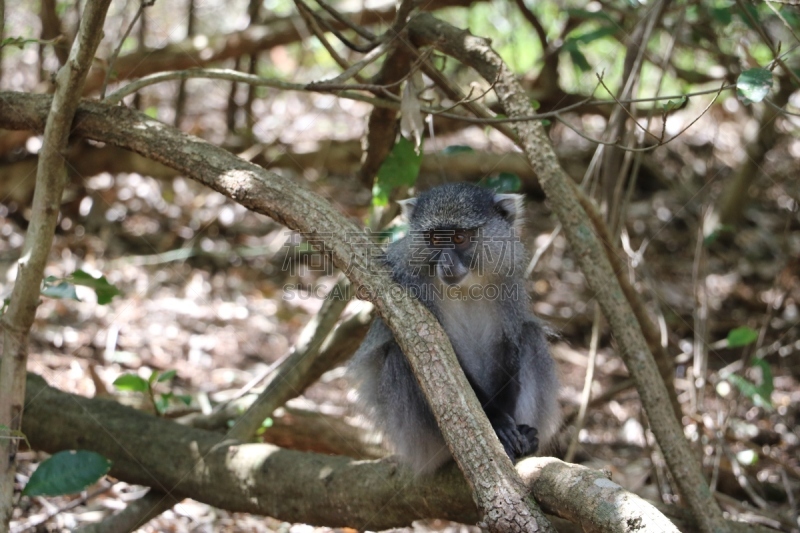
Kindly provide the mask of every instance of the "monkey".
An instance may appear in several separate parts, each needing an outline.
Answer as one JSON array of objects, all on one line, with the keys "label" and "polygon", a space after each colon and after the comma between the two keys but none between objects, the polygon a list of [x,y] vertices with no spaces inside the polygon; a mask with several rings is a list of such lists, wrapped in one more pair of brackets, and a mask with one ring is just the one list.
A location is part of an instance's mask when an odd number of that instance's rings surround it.
[{"label": "monkey", "polygon": [[[441,324],[450,341],[460,365],[511,462],[532,454],[552,439],[561,424],[557,398],[559,383],[546,340],[546,330],[529,310],[529,297],[524,286],[526,255],[518,234],[523,214],[522,195],[498,193],[466,182],[441,185],[400,204],[409,229],[406,235],[390,244],[382,258],[394,281],[420,300]],[[408,362],[387,325],[378,316],[353,357],[348,372],[354,382],[360,406],[405,463],[418,475],[433,472],[452,458],[433,415]]]}]

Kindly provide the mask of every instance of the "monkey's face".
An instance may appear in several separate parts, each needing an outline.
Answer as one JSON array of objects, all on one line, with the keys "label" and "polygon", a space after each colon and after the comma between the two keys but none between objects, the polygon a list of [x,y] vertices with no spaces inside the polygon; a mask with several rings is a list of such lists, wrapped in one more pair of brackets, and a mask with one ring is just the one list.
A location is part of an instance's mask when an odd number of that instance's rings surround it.
[{"label": "monkey's face", "polygon": [[460,284],[469,273],[475,241],[476,230],[456,228],[440,228],[442,229],[410,230],[408,237],[411,241],[412,252],[409,265],[415,274],[423,277],[434,278],[448,286]]},{"label": "monkey's face", "polygon": [[518,253],[516,229],[521,213],[521,196],[496,194],[486,189],[468,184],[448,184],[430,190],[419,197],[401,201],[404,214],[409,223],[410,257],[406,258],[412,274],[437,281],[447,287],[502,283],[505,278],[513,274],[517,256],[522,257],[523,253]]}]

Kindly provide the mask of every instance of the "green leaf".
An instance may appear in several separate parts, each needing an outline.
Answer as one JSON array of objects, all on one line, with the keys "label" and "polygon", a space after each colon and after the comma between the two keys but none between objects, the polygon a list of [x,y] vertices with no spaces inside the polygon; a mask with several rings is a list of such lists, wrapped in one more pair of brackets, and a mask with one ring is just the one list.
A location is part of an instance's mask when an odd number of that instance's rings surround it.
[{"label": "green leaf", "polygon": [[774,408],[771,402],[771,395],[774,389],[774,381],[770,366],[764,359],[758,358],[753,358],[752,362],[753,366],[758,367],[761,372],[761,384],[758,385],[738,375],[734,374],[730,375],[726,379],[735,386],[745,396],[752,400],[755,405],[771,411]]},{"label": "green leaf", "polygon": [[446,147],[442,151],[442,155],[453,155],[461,153],[473,153],[474,151],[472,147],[464,145],[451,145]]},{"label": "green leaf", "polygon": [[176,375],[176,369],[172,369],[165,372],[158,377],[157,381],[160,382],[164,382],[172,380]]},{"label": "green leaf", "polygon": [[772,74],[769,70],[761,68],[751,68],[741,73],[737,81],[737,93],[739,97],[745,105],[760,102],[767,96],[773,85],[773,79]]},{"label": "green leaf", "polygon": [[564,10],[564,11],[568,16],[576,19],[599,20],[611,22],[614,22],[610,15],[603,11],[590,11],[578,8],[574,9],[569,8]]},{"label": "green leaf", "polygon": [[29,496],[35,496],[42,495],[53,496],[80,492],[98,480],[110,470],[111,462],[103,456],[91,451],[80,450],[76,451],[60,451],[41,463],[31,477],[22,494]]},{"label": "green leaf", "polygon": [[164,414],[167,410],[169,403],[173,396],[172,392],[159,395],[160,396],[156,397],[154,403],[155,407],[159,414]]},{"label": "green leaf", "polygon": [[677,100],[669,100],[665,103],[660,104],[662,112],[667,113],[683,108],[687,104],[688,100],[687,96],[683,96]]},{"label": "green leaf", "polygon": [[762,378],[762,382],[759,388],[759,394],[768,399],[770,398],[772,393],[774,390],[774,384],[773,375],[771,371],[771,368],[768,362],[762,358],[754,357],[751,362],[755,367],[759,367],[761,370]]},{"label": "green leaf", "polygon": [[731,348],[746,346],[756,341],[758,337],[758,332],[748,327],[741,327],[733,329],[729,332],[727,337],[728,347]]},{"label": "green leaf", "polygon": [[506,172],[502,172],[495,176],[488,177],[480,182],[479,185],[486,188],[494,190],[497,193],[509,193],[518,192],[521,188],[522,183],[520,179],[516,174]]},{"label": "green leaf", "polygon": [[77,295],[76,290],[74,285],[65,281],[63,281],[56,285],[45,285],[40,291],[43,296],[58,299],[70,299],[80,301]]},{"label": "green leaf", "polygon": [[712,7],[709,11],[712,18],[722,25],[726,26],[730,24],[732,20],[732,11],[730,7]]},{"label": "green leaf", "polygon": [[103,305],[110,303],[113,297],[121,294],[121,292],[103,276],[96,278],[82,270],[75,270],[67,279],[77,285],[89,287],[94,290],[97,296],[98,304]]},{"label": "green leaf", "polygon": [[148,390],[150,385],[147,381],[135,374],[125,374],[114,380],[113,384],[119,391],[131,391],[144,392]]},{"label": "green leaf", "polygon": [[415,150],[414,143],[401,136],[392,151],[383,163],[378,171],[375,183],[373,187],[373,206],[387,206],[390,193],[396,188],[402,186],[413,186],[418,176],[422,158],[422,151],[421,146],[419,153]]},{"label": "green leaf", "polygon": [[183,403],[188,406],[191,405],[192,399],[191,395],[175,395],[174,397]]},{"label": "green leaf", "polygon": [[272,427],[273,425],[273,420],[270,416],[270,418],[266,418],[256,432],[257,435],[260,436],[264,434],[268,428]]},{"label": "green leaf", "polygon": [[19,36],[15,37],[8,37],[0,40],[0,49],[1,49],[7,46],[14,46],[18,48],[23,49],[25,45],[29,43],[34,43],[45,42],[47,41],[41,41],[37,39],[29,39]]},{"label": "green leaf", "polygon": [[567,49],[571,60],[575,67],[580,70],[584,72],[590,71],[591,67],[587,59],[583,53],[576,47],[572,47]]},{"label": "green leaf", "polygon": [[571,41],[582,44],[588,44],[594,41],[613,34],[617,32],[617,28],[610,26],[604,26],[595,30],[576,36],[570,36],[564,43]]},{"label": "green leaf", "polygon": [[732,374],[726,378],[730,382],[745,396],[752,399],[758,394],[758,390],[756,385],[748,380],[736,374]]}]

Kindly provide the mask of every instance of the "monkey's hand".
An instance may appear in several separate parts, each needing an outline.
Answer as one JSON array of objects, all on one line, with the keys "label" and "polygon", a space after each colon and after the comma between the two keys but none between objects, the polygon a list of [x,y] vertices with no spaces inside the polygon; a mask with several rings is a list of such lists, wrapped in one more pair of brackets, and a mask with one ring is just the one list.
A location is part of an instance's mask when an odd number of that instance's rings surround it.
[{"label": "monkey's hand", "polygon": [[537,429],[526,425],[517,425],[514,419],[509,415],[503,415],[499,421],[495,420],[493,425],[500,441],[510,459],[514,462],[521,458],[535,453],[538,448],[538,444]]},{"label": "monkey's hand", "polygon": [[520,458],[534,454],[538,449],[539,444],[538,431],[536,428],[524,424],[517,426],[517,429],[523,437],[525,441],[525,446],[523,446],[521,452],[517,457]]}]

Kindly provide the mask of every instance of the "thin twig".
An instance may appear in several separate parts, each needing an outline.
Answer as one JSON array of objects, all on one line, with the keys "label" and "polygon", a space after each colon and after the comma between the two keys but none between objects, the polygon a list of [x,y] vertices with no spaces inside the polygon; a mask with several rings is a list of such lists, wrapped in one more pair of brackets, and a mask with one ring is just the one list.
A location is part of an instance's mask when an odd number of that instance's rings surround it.
[{"label": "thin twig", "polygon": [[376,47],[364,56],[364,58],[357,62],[334,78],[325,82],[328,83],[332,83],[336,84],[343,83],[354,77],[355,75],[388,51],[389,47],[388,42],[382,42]]},{"label": "thin twig", "polygon": [[632,152],[646,152],[654,150],[659,147],[667,144],[673,141],[679,137],[690,128],[701,118],[705,115],[724,89],[733,87],[723,84],[716,92],[715,96],[698,116],[693,119],[689,124],[672,137],[658,144],[652,146],[641,148],[633,148],[622,145],[617,142],[604,141],[599,139],[594,138],[581,132],[578,128],[559,115],[555,115],[555,119],[574,131],[578,135],[591,142],[604,145],[618,147],[624,150]]},{"label": "thin twig", "polygon": [[600,332],[602,321],[602,312],[599,305],[595,304],[595,308],[591,339],[586,371],[579,410],[576,419],[573,424],[574,428],[574,432],[570,441],[565,457],[565,462],[572,462],[579,443],[579,436],[584,425],[589,403],[591,399],[591,389],[594,382],[594,377],[599,341]]},{"label": "thin twig", "polygon": [[307,86],[309,90],[321,90],[327,92],[345,90],[361,90],[373,92],[379,92],[392,99],[400,99],[394,94],[387,90],[389,89],[398,86],[411,77],[421,66],[434,50],[428,49],[410,66],[407,73],[395,82],[384,84],[368,84],[364,83],[354,84],[339,84],[332,81],[311,82]]},{"label": "thin twig", "polygon": [[365,45],[357,45],[348,39],[337,29],[324,18],[319,15],[308,6],[303,3],[303,7],[306,9],[308,14],[315,20],[317,24],[322,26],[326,30],[334,34],[335,37],[346,46],[352,50],[361,53],[366,53],[373,49],[378,45],[380,41],[376,41],[370,42]]},{"label": "thin twig", "polygon": [[[358,84],[330,84],[326,82],[313,82],[308,84],[294,83],[272,78],[267,78],[245,73],[231,69],[192,68],[183,70],[161,72],[142,77],[124,86],[107,96],[104,101],[111,104],[118,104],[126,97],[148,86],[169,81],[198,78],[211,79],[220,79],[285,90],[308,92],[336,92],[339,97],[363,102],[380,107],[400,109],[399,103],[356,93],[339,91],[361,90],[378,92],[392,85]],[[441,116],[446,118],[475,124],[490,125],[556,118],[561,114],[571,111],[585,105],[614,105],[618,102],[607,100],[593,100],[588,98],[557,110],[520,117],[496,118],[472,117],[444,112],[444,109],[425,107],[421,108],[422,112]],[[734,89],[736,85],[724,85],[719,89],[697,91],[681,95],[674,95],[626,100],[619,100],[619,103],[649,102],[696,96],[714,93],[720,94],[722,90]],[[587,136],[587,140],[599,142]],[[572,129],[578,127],[568,124]],[[610,144],[605,141],[600,144]]]},{"label": "thin twig", "polygon": [[493,90],[495,85],[496,81],[495,81],[484,91],[479,95],[475,97],[471,97],[474,90],[474,86],[470,88],[470,92],[463,98],[457,101],[452,105],[444,109],[440,112],[432,113],[438,115],[443,115],[459,106],[463,105],[467,105],[478,101],[483,99],[487,94]]},{"label": "thin twig", "polygon": [[155,0],[142,0],[140,5],[134,17],[122,37],[108,62],[108,66],[105,75],[101,90],[100,97],[101,101],[104,98],[110,76],[113,70],[113,67],[124,43],[134,26],[142,14],[145,8],[154,5]]},{"label": "thin twig", "polygon": [[559,222],[548,237],[545,243],[538,247],[527,268],[524,277],[529,278],[535,269],[535,268],[542,256],[552,244],[562,229],[561,223]]},{"label": "thin twig", "polygon": [[376,36],[368,29],[358,24],[352,22],[338,11],[322,0],[316,0],[317,4],[327,12],[335,19],[364,38],[371,41],[376,40]]},{"label": "thin twig", "polygon": [[[316,19],[312,10],[301,0],[295,0],[295,4],[308,29],[315,35],[334,60],[344,71],[351,67],[346,60],[336,51],[326,38]],[[357,75],[355,79],[359,79]]]},{"label": "thin twig", "polygon": [[637,117],[631,112],[627,106],[622,104],[622,102],[618,100],[614,93],[607,87],[603,79],[603,73],[596,73],[596,76],[600,85],[605,89],[614,101],[632,120],[634,124],[638,127],[647,135],[649,135],[655,139],[659,143],[663,140],[658,137],[647,130],[647,128],[639,123]]}]

